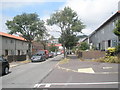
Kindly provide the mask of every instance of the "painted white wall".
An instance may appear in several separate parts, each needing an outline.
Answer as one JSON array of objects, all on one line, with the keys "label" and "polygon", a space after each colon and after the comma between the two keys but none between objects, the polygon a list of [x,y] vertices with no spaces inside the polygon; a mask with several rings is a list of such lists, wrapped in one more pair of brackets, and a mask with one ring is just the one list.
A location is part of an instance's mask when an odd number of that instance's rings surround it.
[{"label": "painted white wall", "polygon": [[[1,42],[0,47],[0,55],[3,54],[1,55],[5,55],[5,50],[8,50],[8,55],[18,55],[18,50],[20,50],[20,55],[25,54],[26,54],[26,53],[28,49],[28,43],[24,41],[19,40],[6,37],[2,37],[2,41],[1,39],[1,35],[0,38],[0,44]],[[22,54],[22,52],[23,52],[23,53]]]}]

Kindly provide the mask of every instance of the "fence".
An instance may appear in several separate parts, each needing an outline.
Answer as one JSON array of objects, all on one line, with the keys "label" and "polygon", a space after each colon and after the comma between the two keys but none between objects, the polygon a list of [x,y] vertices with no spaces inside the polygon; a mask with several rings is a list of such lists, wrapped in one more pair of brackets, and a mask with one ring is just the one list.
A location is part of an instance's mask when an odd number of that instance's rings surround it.
[{"label": "fence", "polygon": [[7,58],[8,62],[17,61],[22,61],[26,60],[26,55],[11,55],[7,56]]}]

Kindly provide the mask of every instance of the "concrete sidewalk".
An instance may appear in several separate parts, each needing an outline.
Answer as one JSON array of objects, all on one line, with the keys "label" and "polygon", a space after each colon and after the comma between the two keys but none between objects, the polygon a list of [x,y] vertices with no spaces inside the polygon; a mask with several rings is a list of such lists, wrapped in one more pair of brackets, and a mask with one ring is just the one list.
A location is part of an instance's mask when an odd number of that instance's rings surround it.
[{"label": "concrete sidewalk", "polygon": [[14,67],[25,64],[32,62],[30,60],[26,60],[24,61],[19,61],[8,63],[10,64],[10,68]]},{"label": "concrete sidewalk", "polygon": [[79,58],[78,59],[76,55],[69,55],[68,58],[69,59],[64,62],[64,60],[62,64],[60,61],[57,65],[57,68],[60,69],[64,70],[65,71],[70,72],[85,73],[95,74],[102,73],[100,74],[113,73],[118,73],[118,64],[110,63],[104,63],[98,62],[94,62],[90,60],[81,61]]}]

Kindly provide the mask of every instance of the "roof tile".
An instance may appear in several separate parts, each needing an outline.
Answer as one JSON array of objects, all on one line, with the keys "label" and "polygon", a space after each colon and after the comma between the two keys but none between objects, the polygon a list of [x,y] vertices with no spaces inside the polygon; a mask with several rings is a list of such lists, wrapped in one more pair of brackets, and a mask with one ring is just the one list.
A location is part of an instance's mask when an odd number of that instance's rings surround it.
[{"label": "roof tile", "polygon": [[22,37],[20,37],[6,33],[2,32],[0,32],[0,35],[3,36],[16,39],[24,41],[27,41]]}]

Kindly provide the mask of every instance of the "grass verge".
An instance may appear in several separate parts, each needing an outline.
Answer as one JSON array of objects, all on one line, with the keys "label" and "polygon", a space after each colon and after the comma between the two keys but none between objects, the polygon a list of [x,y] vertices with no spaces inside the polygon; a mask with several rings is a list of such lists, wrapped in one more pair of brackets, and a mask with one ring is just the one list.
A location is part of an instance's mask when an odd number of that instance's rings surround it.
[{"label": "grass verge", "polygon": [[66,58],[64,59],[63,59],[58,63],[60,64],[64,64],[68,63],[70,59]]}]

